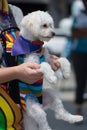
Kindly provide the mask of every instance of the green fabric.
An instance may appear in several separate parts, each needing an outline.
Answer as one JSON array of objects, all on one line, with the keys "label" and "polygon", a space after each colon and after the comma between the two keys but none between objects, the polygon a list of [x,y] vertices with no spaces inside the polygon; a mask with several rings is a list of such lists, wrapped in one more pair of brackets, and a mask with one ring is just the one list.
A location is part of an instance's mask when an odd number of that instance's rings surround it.
[{"label": "green fabric", "polygon": [[[5,126],[5,118],[3,113],[0,109],[0,130],[5,130],[6,129]],[[4,123],[3,124],[3,122],[4,122]]]}]

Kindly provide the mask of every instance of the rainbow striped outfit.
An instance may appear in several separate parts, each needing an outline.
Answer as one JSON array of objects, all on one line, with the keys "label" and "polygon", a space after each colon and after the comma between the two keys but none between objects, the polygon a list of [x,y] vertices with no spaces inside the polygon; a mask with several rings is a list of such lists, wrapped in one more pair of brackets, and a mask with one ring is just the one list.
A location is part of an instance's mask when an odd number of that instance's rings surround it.
[{"label": "rainbow striped outfit", "polygon": [[[24,62],[25,54],[30,53],[37,53],[37,54],[39,57],[39,61],[40,63],[44,61],[45,59],[43,53],[44,55],[44,49],[42,49],[42,46],[43,42],[41,42],[41,45],[35,45],[35,43],[33,44],[27,40],[26,40],[21,36],[17,38],[12,48],[12,55],[17,55],[18,57],[18,63],[20,64]],[[34,98],[34,100],[40,103],[42,103],[42,90],[43,78],[39,80],[35,83],[33,84],[27,84],[23,82],[19,82],[20,94],[22,108],[25,110],[26,109],[25,102],[28,97],[30,97]]]}]

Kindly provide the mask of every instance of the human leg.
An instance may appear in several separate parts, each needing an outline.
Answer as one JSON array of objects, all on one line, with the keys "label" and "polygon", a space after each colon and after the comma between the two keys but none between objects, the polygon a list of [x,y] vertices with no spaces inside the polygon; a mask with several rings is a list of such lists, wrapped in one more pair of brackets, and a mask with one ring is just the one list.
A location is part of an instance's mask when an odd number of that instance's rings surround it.
[{"label": "human leg", "polygon": [[87,72],[87,59],[86,61],[87,57],[87,54],[83,53],[73,52],[72,58],[74,70],[76,79],[76,84],[75,99],[75,103],[77,110],[76,114],[77,113],[78,114],[82,114],[82,108],[84,100],[83,97],[86,86]]},{"label": "human leg", "polygon": [[77,111],[78,115],[79,114],[82,108],[84,101],[83,97],[86,86],[87,74],[87,54],[83,53],[80,53],[74,52],[72,56],[73,65],[76,79],[76,84],[75,99],[75,103],[78,110]]}]

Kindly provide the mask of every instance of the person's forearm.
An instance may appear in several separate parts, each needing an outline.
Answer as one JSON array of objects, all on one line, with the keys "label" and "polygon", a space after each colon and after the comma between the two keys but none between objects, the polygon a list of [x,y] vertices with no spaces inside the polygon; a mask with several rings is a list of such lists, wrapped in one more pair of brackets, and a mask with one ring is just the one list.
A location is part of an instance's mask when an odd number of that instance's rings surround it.
[{"label": "person's forearm", "polygon": [[16,67],[10,67],[8,68],[0,68],[0,83],[2,83],[16,79],[16,75],[17,71],[16,72]]},{"label": "person's forearm", "polygon": [[75,38],[83,38],[87,37],[87,28],[73,28],[72,31],[72,37]]},{"label": "person's forearm", "polygon": [[44,75],[42,73],[37,71],[39,68],[40,70],[40,65],[38,64],[28,63],[24,63],[22,64],[21,64],[17,66],[5,68],[0,68],[0,83],[3,83],[8,81],[15,80],[16,79],[21,81],[27,83],[31,84],[34,83],[42,77]]}]

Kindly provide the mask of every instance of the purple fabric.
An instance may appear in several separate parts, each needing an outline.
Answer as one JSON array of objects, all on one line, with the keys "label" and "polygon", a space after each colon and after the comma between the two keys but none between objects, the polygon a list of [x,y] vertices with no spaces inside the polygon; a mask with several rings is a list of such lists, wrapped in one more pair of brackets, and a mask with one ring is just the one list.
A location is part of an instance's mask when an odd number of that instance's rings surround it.
[{"label": "purple fabric", "polygon": [[12,54],[13,56],[21,54],[25,54],[25,53],[29,52],[30,49],[28,43],[25,41],[20,37],[19,37],[15,40],[15,44],[14,42],[12,49]]},{"label": "purple fabric", "polygon": [[22,37],[23,36],[19,36],[15,41],[14,45],[13,43],[12,52],[13,57],[14,56],[28,53],[34,51],[35,51],[41,48],[41,45],[35,45],[30,42]]}]

